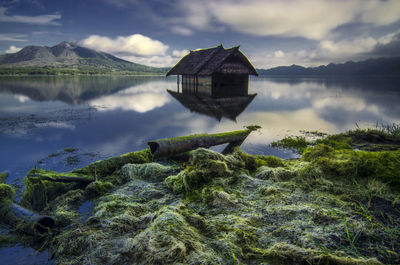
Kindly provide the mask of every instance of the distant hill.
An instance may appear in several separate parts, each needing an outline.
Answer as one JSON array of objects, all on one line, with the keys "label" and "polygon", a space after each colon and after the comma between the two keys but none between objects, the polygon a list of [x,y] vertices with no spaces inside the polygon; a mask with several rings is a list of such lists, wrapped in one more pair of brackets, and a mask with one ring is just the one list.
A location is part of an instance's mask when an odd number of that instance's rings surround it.
[{"label": "distant hill", "polygon": [[157,68],[134,63],[118,58],[110,54],[79,46],[77,44],[63,41],[59,44],[52,47],[42,46],[28,46],[16,53],[10,54],[0,55],[0,73],[7,74],[16,74],[20,73],[37,74],[83,74],[120,73],[165,73],[165,69]]},{"label": "distant hill", "polygon": [[258,73],[262,75],[400,75],[400,57],[394,57],[392,58],[384,58],[370,59],[363,61],[356,62],[350,61],[340,64],[335,64],[331,63],[325,66],[311,67],[303,67],[298,65],[286,66],[282,66],[269,69],[257,69]]}]

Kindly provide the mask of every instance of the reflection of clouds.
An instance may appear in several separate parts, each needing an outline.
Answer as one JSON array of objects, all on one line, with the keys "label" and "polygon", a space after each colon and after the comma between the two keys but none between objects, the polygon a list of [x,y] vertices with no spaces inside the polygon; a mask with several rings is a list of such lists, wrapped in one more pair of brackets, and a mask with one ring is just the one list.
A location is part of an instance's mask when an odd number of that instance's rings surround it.
[{"label": "reflection of clouds", "polygon": [[288,82],[284,82],[280,83],[274,82],[266,78],[261,78],[258,80],[251,80],[254,81],[250,83],[250,91],[255,92],[259,95],[256,97],[268,97],[277,100],[285,98],[290,98],[291,100],[308,99],[312,98],[315,94],[319,94],[326,91],[325,87],[318,84],[305,81],[304,82],[292,84]]},{"label": "reflection of clouds", "polygon": [[[269,119],[268,128],[279,128],[281,125],[281,121],[285,121],[284,127],[289,130],[296,129],[289,134],[297,134],[298,130],[314,130],[318,129],[328,133],[333,133],[356,128],[356,124],[376,124],[376,122],[390,124],[398,120],[397,115],[388,109],[394,110],[390,103],[393,97],[383,93],[373,90],[369,94],[362,90],[354,90],[348,80],[342,84],[333,82],[337,79],[302,79],[294,80],[282,78],[273,79],[265,78],[258,80],[252,80],[250,91],[258,94],[250,109],[251,111],[264,112],[269,115],[259,119],[259,121],[255,120],[255,123],[265,123],[265,117],[271,118],[274,115],[278,115],[278,119]],[[313,120],[307,120],[297,114],[303,113]],[[285,134],[274,129],[278,135],[284,136]],[[297,119],[287,119],[287,114]],[[244,117],[243,113],[240,118]]]},{"label": "reflection of clouds", "polygon": [[326,108],[335,109],[339,109],[356,112],[368,111],[374,114],[379,114],[379,108],[375,104],[369,105],[366,103],[364,99],[352,97],[346,97],[334,98],[328,97],[326,98],[318,98],[313,101],[313,106],[318,109],[328,109]]},{"label": "reflection of clouds", "polygon": [[170,97],[168,95],[165,91],[168,89],[173,89],[176,85],[172,83],[160,82],[153,82],[133,87],[124,90],[114,94],[98,98],[90,101],[89,104],[94,107],[101,111],[120,109],[123,110],[131,110],[142,113],[164,106],[167,103],[171,101]]},{"label": "reflection of clouds", "polygon": [[254,124],[260,125],[263,128],[258,132],[252,132],[245,143],[252,144],[268,144],[273,141],[281,139],[288,135],[300,135],[299,130],[316,131],[316,130],[331,133],[337,132],[336,127],[323,119],[312,109],[304,109],[296,111],[260,112],[249,112],[242,114],[238,120],[237,125],[228,121],[224,121],[209,130],[215,132],[241,130],[246,126]]},{"label": "reflection of clouds", "polygon": [[27,101],[30,101],[30,98],[26,96],[22,95],[14,95],[15,98],[21,103],[23,103]]},{"label": "reflection of clouds", "polygon": [[67,123],[68,122],[58,122],[50,121],[48,122],[37,123],[36,122],[35,127],[39,128],[43,128],[45,127],[50,128],[67,129],[73,130],[77,127],[75,125]]}]

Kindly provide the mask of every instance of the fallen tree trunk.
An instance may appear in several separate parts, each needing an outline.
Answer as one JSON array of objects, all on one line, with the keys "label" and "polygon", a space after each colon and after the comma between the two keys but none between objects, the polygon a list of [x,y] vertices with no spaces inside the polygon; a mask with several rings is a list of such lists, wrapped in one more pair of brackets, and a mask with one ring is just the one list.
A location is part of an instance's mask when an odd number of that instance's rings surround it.
[{"label": "fallen tree trunk", "polygon": [[158,140],[148,142],[151,152],[155,158],[167,157],[175,155],[202,147],[206,147],[206,148],[222,144],[229,143],[223,152],[225,154],[233,151],[234,147],[240,146],[251,132],[260,128],[260,126],[249,126],[246,130],[242,130],[238,131],[214,134],[206,134],[192,135],[173,138],[160,139]]},{"label": "fallen tree trunk", "polygon": [[79,183],[88,184],[94,181],[94,179],[89,177],[82,177],[68,176],[64,176],[60,175],[61,173],[57,174],[59,175],[50,176],[46,176],[39,174],[28,174],[27,176],[32,180],[45,180],[54,182],[73,183]]},{"label": "fallen tree trunk", "polygon": [[9,203],[11,204],[1,206],[1,211],[2,221],[7,224],[17,229],[17,230],[21,230],[28,234],[36,235],[40,235],[45,233],[49,231],[49,229],[53,228],[55,224],[54,218],[47,216],[43,216],[38,214],[19,205],[14,203]]}]

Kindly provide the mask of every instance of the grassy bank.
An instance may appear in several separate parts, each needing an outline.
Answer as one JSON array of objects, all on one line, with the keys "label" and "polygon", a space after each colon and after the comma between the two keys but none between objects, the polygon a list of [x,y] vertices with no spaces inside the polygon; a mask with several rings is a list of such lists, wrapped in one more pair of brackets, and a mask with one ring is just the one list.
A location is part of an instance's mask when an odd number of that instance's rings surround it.
[{"label": "grassy bank", "polygon": [[[400,260],[400,159],[399,140],[395,133],[360,130],[322,138],[312,143],[302,139],[286,141],[303,154],[300,160],[283,160],[270,156],[250,155],[237,148],[233,154],[224,155],[205,149],[197,149],[175,159],[155,161],[148,149],[97,162],[72,172],[58,173],[36,169],[30,172],[26,179],[26,188],[21,202],[24,206],[55,219],[57,228],[33,237],[41,240],[41,248],[48,248],[53,254],[57,264],[291,264],[398,264]],[[3,210],[12,199],[13,193],[8,185],[1,184],[4,191]],[[80,178],[82,182],[63,183],[54,181],[59,178]],[[82,206],[91,204],[90,210],[82,213]],[[291,146],[281,141],[280,146]]]}]

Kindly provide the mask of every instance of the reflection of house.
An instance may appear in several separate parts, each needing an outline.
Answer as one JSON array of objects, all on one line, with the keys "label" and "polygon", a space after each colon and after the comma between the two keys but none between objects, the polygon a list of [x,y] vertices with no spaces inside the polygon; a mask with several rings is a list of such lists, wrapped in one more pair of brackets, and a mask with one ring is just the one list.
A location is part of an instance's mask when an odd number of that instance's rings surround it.
[{"label": "reflection of house", "polygon": [[247,95],[249,75],[258,75],[257,71],[252,65],[244,54],[239,50],[239,46],[228,49],[224,49],[222,45],[212,48],[192,51],[181,59],[166,75],[178,75],[178,90],[179,88],[179,75],[182,75],[182,91],[188,93],[202,94],[214,97],[221,97],[228,93],[231,96],[238,96]]},{"label": "reflection of house", "polygon": [[214,117],[220,121],[224,117],[236,121],[236,117],[240,115],[252,101],[257,94],[239,96],[231,97],[215,98],[208,96],[176,92],[167,90],[169,94],[179,101],[184,107],[188,108],[191,112],[195,112],[209,116]]}]

